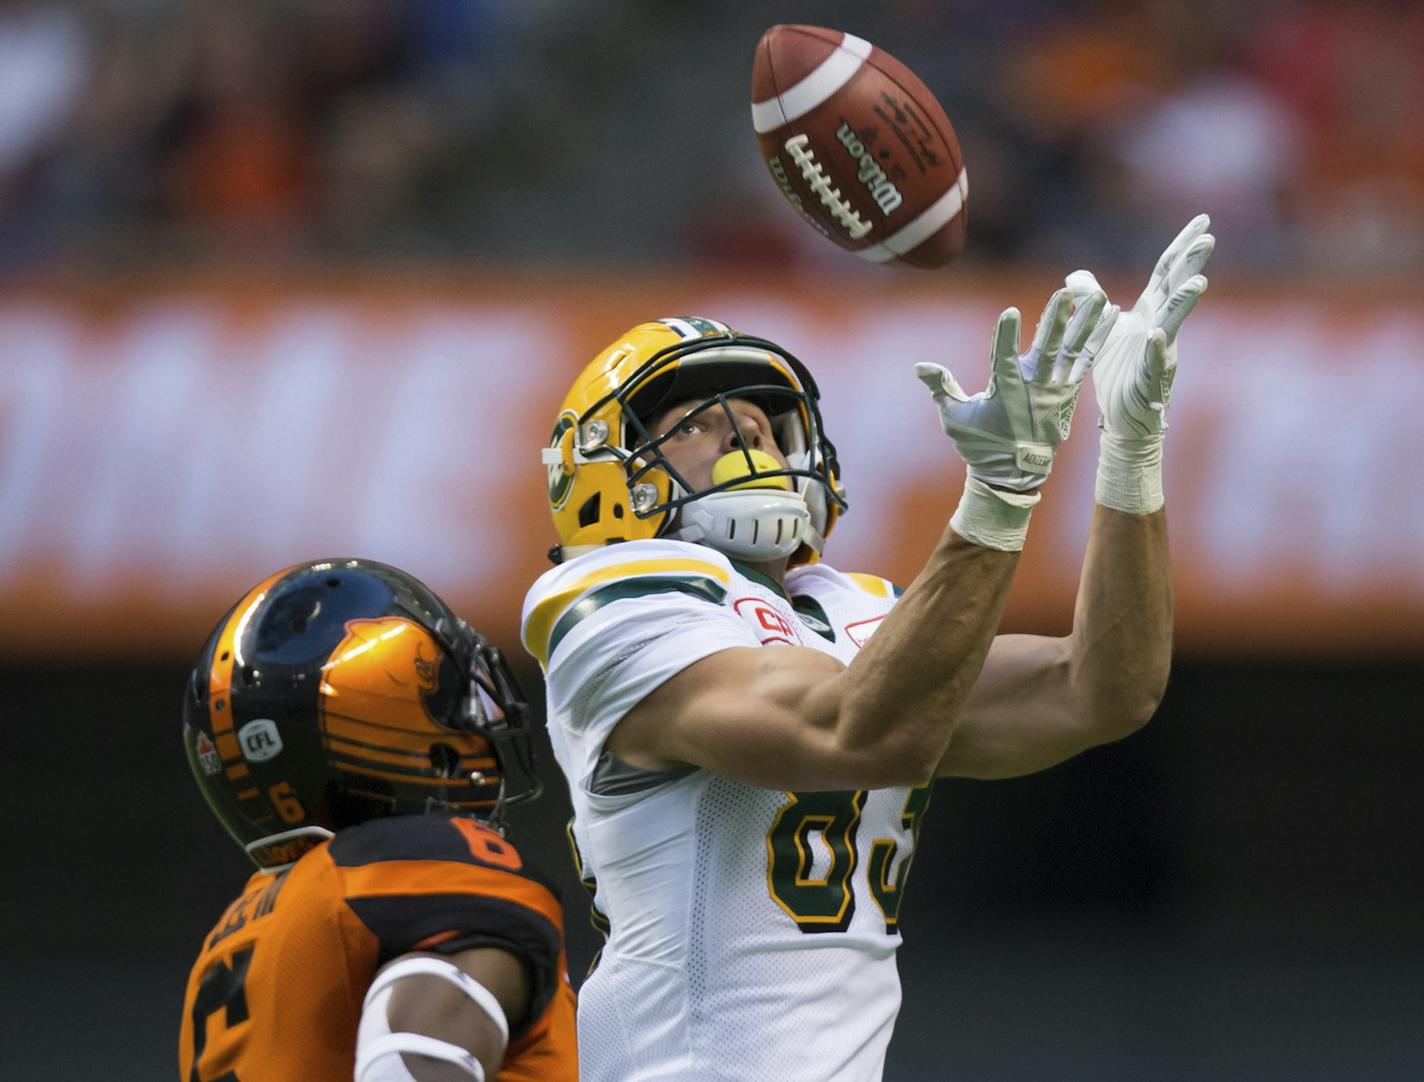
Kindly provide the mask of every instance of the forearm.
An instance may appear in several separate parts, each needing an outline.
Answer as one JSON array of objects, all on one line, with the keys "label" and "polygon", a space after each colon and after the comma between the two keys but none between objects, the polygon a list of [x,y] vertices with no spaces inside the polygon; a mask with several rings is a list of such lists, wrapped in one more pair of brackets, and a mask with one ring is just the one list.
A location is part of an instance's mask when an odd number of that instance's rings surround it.
[{"label": "forearm", "polygon": [[961,718],[994,639],[1031,515],[1082,388],[1082,379],[1118,314],[1107,315],[1105,294],[1095,289],[1074,314],[1067,288],[1050,297],[1028,351],[1019,353],[1019,311],[1007,308],[996,323],[988,388],[968,396],[947,368],[917,363],[915,373],[934,396],[942,426],[966,464],[966,482],[957,509],[925,567],[846,668],[829,676],[814,652],[725,650],[688,667],[632,707],[609,737],[608,748],[634,765],[649,768],[688,762],[756,784],[782,786],[790,778],[819,787],[873,787],[921,783],[933,776]]},{"label": "forearm", "polygon": [[477,1077],[493,1079],[502,1065],[511,1023],[521,1022],[528,1008],[532,987],[522,959],[511,952],[496,948],[472,948],[447,957],[420,951],[406,953],[380,970],[366,994],[357,1033],[355,1078],[360,1082],[451,1082]]},{"label": "forearm", "polygon": [[1144,515],[1129,514],[1097,504],[1076,602],[1070,645],[1070,694],[1075,716],[1100,742],[1126,734],[1150,720],[1165,689],[1171,661],[1173,601],[1165,509]]},{"label": "forearm", "polygon": [[986,548],[967,541],[947,526],[931,558],[848,668],[825,690],[833,705],[837,739],[847,749],[889,741],[899,746],[907,758],[922,765],[922,777],[929,777],[948,743],[998,627],[1019,554]]},{"label": "forearm", "polygon": [[1165,685],[1170,661],[1172,601],[1164,513],[1134,515],[1097,505],[1081,580],[1072,633],[1063,639],[1020,634],[997,637],[936,773],[940,776],[1003,778],[1036,772],[1066,760],[1088,748],[1126,735],[1150,719]]}]

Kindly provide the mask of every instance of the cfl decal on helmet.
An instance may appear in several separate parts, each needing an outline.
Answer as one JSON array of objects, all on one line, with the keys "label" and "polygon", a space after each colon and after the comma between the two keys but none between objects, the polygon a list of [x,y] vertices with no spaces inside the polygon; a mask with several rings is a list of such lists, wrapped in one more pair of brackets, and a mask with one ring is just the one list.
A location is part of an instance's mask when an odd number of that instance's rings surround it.
[{"label": "cfl decal on helmet", "polygon": [[[561,407],[552,445],[541,452],[549,477],[550,505],[563,557],[610,543],[667,536],[702,542],[745,558],[765,558],[768,546],[795,562],[813,561],[846,503],[834,447],[823,431],[814,379],[804,365],[786,350],[766,340],[741,334],[720,321],[695,316],[667,317],[637,325],[605,349],[579,375]],[[676,406],[683,421],[706,410],[722,410],[735,432],[743,463],[716,476],[710,487],[696,489],[670,462],[662,448],[674,437],[678,420],[669,413]],[[786,465],[755,456],[730,403],[744,398],[764,411]]]},{"label": "cfl decal on helmet", "polygon": [[272,719],[260,718],[249,722],[236,732],[244,759],[250,762],[261,762],[271,759],[280,754],[283,745],[276,723]]}]

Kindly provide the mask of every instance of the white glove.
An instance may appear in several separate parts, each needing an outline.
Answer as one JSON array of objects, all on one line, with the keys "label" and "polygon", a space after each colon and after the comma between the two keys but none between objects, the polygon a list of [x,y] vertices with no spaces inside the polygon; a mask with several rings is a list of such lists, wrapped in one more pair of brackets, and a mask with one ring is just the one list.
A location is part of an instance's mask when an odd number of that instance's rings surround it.
[{"label": "white glove", "polygon": [[[1207,287],[1207,279],[1199,273],[1214,250],[1215,238],[1206,231],[1211,221],[1205,213],[1194,218],[1169,245],[1155,267],[1147,285],[1130,311],[1122,313],[1097,359],[1093,380],[1100,411],[1101,444],[1096,487],[1097,502],[1135,515],[1157,511],[1164,503],[1161,480],[1161,450],[1172,386],[1177,371],[1177,333]],[[1070,274],[1064,283],[1081,304],[1101,290],[1094,276],[1084,269]]]},{"label": "white glove", "polygon": [[943,365],[915,364],[915,375],[930,388],[939,409],[942,427],[955,443],[968,468],[968,480],[952,525],[966,539],[1011,552],[1022,548],[1029,512],[1039,499],[1036,491],[1049,474],[1058,446],[1066,438],[1085,375],[1119,315],[1100,290],[1091,291],[1073,315],[1070,291],[1062,288],[1048,300],[1029,350],[1020,356],[1020,314],[1016,308],[1006,309],[998,319],[991,355],[991,376],[986,389],[970,397]]}]

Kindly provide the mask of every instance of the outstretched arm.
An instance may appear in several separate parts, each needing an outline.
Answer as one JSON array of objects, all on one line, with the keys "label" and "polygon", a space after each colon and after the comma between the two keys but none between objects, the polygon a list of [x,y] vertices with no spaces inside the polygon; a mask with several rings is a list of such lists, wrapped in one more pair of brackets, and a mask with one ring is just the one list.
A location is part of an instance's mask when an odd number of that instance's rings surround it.
[{"label": "outstretched arm", "polygon": [[[1123,737],[1150,720],[1165,689],[1171,657],[1172,594],[1161,470],[1165,415],[1176,370],[1176,333],[1207,286],[1200,272],[1215,246],[1204,214],[1191,222],[1166,250],[1133,310],[1122,314],[1104,346],[1093,376],[1102,431],[1094,516],[1076,602],[1072,634],[1064,638],[1006,634],[995,641],[938,772],[940,776],[1003,777],[1033,772],[1056,764],[1089,747]],[[1069,287],[1084,294],[1098,286],[1089,272],[1080,271],[1069,277]]]},{"label": "outstretched arm", "polygon": [[1045,769],[1095,745],[1119,739],[1145,724],[1155,711],[1166,684],[1171,654],[1172,595],[1164,509],[1148,515],[1134,515],[1097,505],[1078,592],[1072,634],[1062,638],[1027,635],[1003,635],[996,637],[937,774],[991,779],[1014,776]]},{"label": "outstretched arm", "polygon": [[728,649],[698,660],[662,684],[623,717],[607,741],[609,750],[637,768],[662,769],[687,763],[762,787],[809,789],[860,788],[922,783],[934,773],[989,649],[1037,494],[1068,427],[1087,364],[1105,338],[1105,296],[1096,290],[1071,320],[1069,291],[1061,289],[1049,303],[1029,352],[1019,356],[1019,315],[1006,310],[996,330],[990,387],[972,397],[940,366],[917,366],[917,374],[934,393],[942,425],[969,465],[969,478],[962,501],[929,562],[849,667],[817,651],[795,647]]},{"label": "outstretched arm", "polygon": [[765,788],[802,790],[872,788],[921,783],[932,774],[987,653],[1019,555],[974,545],[947,528],[929,562],[849,667],[826,653],[802,646],[742,647],[722,650],[694,662],[659,686],[625,715],[608,738],[607,748],[625,762],[650,771],[691,764],[731,779]]}]

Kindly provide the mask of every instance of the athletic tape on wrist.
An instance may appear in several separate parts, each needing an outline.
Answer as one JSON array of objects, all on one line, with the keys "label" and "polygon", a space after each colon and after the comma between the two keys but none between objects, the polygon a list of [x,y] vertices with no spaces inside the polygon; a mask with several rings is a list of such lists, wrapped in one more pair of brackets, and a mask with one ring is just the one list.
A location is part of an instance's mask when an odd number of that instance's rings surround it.
[{"label": "athletic tape on wrist", "polygon": [[1024,545],[1031,511],[1041,498],[1040,492],[1021,493],[995,489],[969,474],[959,503],[950,521],[951,527],[962,537],[975,544],[1002,551],[1021,551]]},{"label": "athletic tape on wrist", "polygon": [[410,976],[425,975],[438,977],[456,986],[494,1021],[506,1046],[510,1035],[506,1016],[495,995],[473,978],[446,959],[420,956],[400,960],[383,970],[373,982],[366,995],[366,1002],[370,1002],[375,996],[395,982]]},{"label": "athletic tape on wrist", "polygon": [[367,990],[357,1034],[355,1082],[415,1082],[401,1058],[402,1054],[418,1055],[456,1066],[476,1082],[485,1082],[486,1076],[482,1063],[465,1048],[424,1034],[405,1031],[391,1032],[388,1008],[397,982],[415,976],[433,976],[454,985],[492,1020],[502,1036],[501,1054],[508,1041],[508,1024],[504,1011],[493,993],[445,958],[417,956],[401,959],[380,972]]},{"label": "athletic tape on wrist", "polygon": [[1163,439],[1161,435],[1144,439],[1126,439],[1104,431],[1100,438],[1100,450],[1095,485],[1095,498],[1099,504],[1132,514],[1145,515],[1159,510],[1165,503],[1162,479],[1162,455]]},{"label": "athletic tape on wrist", "polygon": [[464,1071],[475,1082],[486,1082],[486,1075],[481,1063],[466,1050],[457,1045],[424,1035],[406,1032],[396,1032],[374,1038],[359,1044],[354,1076],[355,1082],[416,1082],[400,1058],[402,1054],[417,1055],[453,1065]]}]

